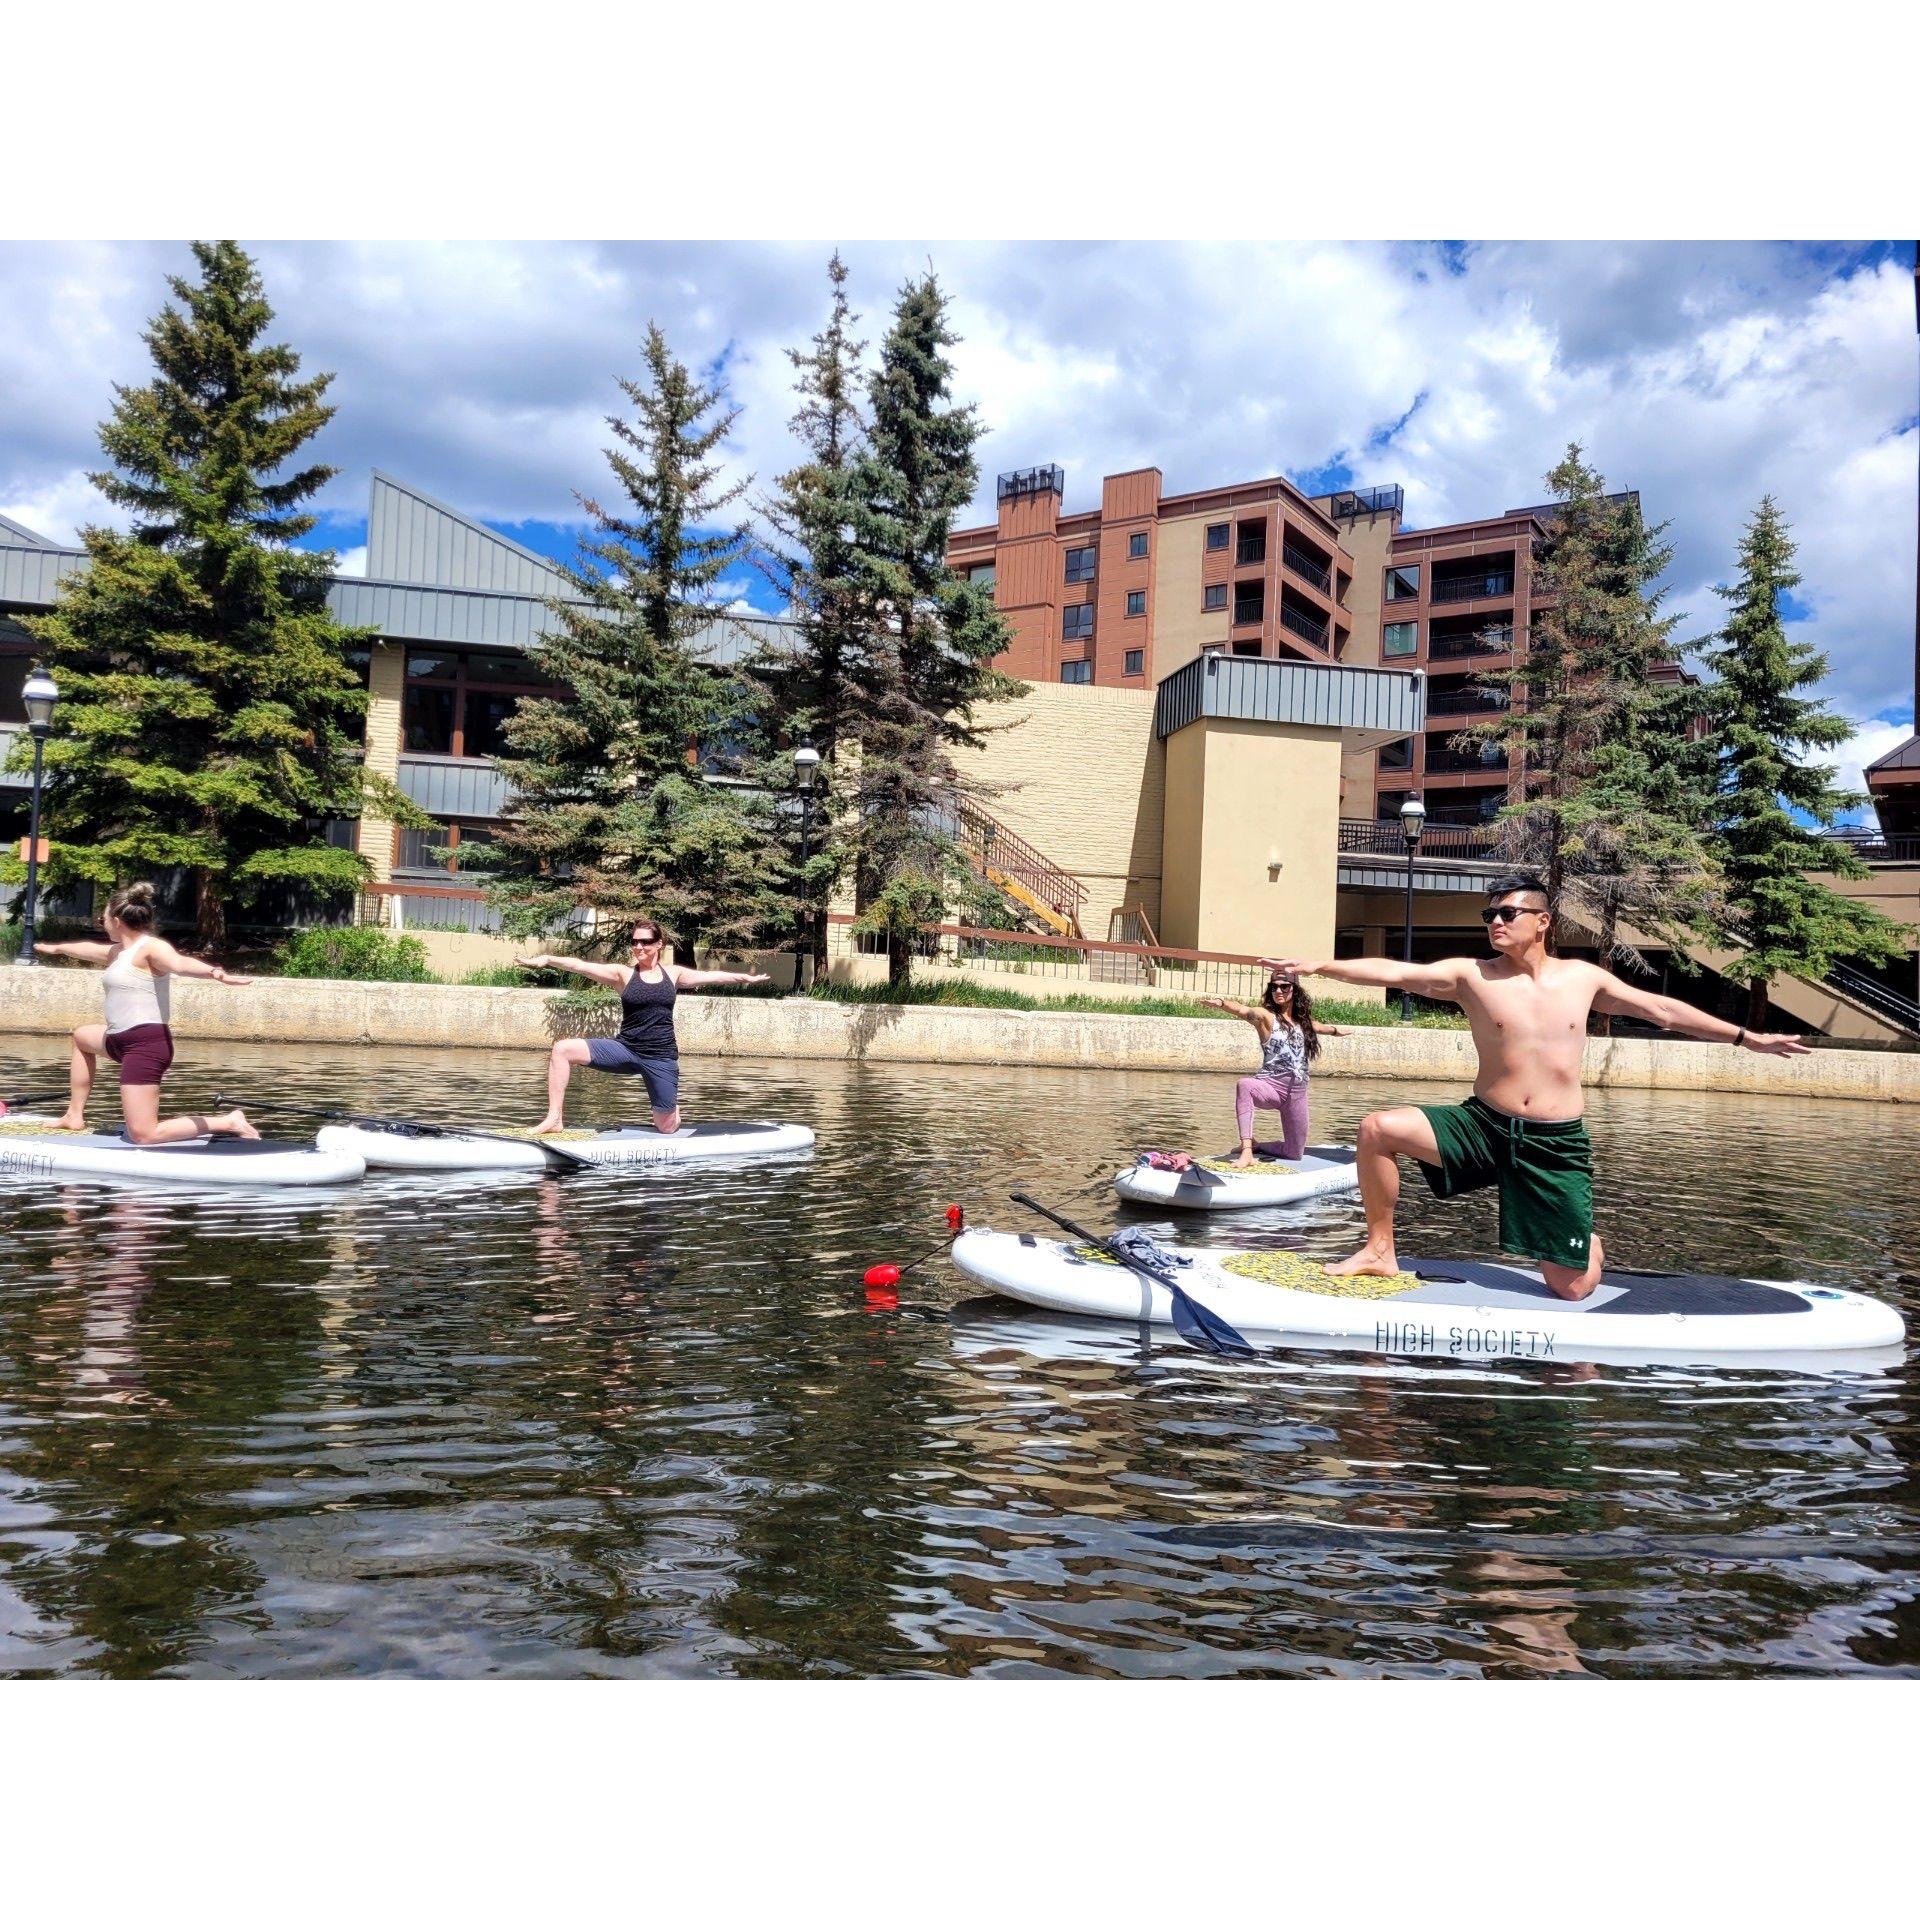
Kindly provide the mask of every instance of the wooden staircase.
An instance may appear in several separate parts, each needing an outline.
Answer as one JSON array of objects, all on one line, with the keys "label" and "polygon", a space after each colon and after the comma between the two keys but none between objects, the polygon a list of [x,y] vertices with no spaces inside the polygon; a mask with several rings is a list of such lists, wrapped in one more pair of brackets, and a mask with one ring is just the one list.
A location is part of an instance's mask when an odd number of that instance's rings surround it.
[{"label": "wooden staircase", "polygon": [[971,868],[1014,905],[1036,928],[1076,940],[1083,938],[1079,916],[1088,896],[1085,887],[972,799],[956,796],[947,810],[944,822]]}]

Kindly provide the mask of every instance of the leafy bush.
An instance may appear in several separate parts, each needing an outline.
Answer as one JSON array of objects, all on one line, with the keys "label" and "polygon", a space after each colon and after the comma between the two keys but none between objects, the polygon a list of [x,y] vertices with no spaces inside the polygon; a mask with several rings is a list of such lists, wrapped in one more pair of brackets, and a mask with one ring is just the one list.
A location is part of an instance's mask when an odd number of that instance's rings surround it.
[{"label": "leafy bush", "polygon": [[[918,979],[899,989],[882,982],[866,985],[816,983],[810,996],[845,1004],[930,1005],[1139,1015],[1217,1020],[1236,1017],[1185,998],[1164,995],[1112,1000],[1084,992],[1050,999],[1009,989],[982,986],[964,979]],[[1399,1023],[1397,1007],[1367,1002],[1321,1001],[1316,1004],[1316,1016],[1335,1025],[1393,1026]],[[1411,1024],[1422,1027],[1465,1028],[1465,1020],[1456,1014],[1420,1009]]]},{"label": "leafy bush", "polygon": [[462,974],[452,983],[467,986],[508,987],[548,986],[556,984],[559,976],[541,972],[532,972],[512,964],[486,966],[470,970]]},{"label": "leafy bush", "polygon": [[424,943],[414,936],[390,934],[376,927],[325,927],[300,930],[274,953],[271,970],[283,977],[396,982],[434,982]]}]

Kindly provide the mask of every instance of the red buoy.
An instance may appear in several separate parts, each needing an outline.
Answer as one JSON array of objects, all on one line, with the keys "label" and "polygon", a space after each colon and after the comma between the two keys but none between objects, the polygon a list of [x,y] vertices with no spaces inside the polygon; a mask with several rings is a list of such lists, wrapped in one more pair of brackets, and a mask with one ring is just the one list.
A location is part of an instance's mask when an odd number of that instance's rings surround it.
[{"label": "red buoy", "polygon": [[867,1269],[864,1277],[867,1288],[871,1290],[896,1290],[899,1284],[901,1271],[898,1266],[890,1263],[881,1263]]}]

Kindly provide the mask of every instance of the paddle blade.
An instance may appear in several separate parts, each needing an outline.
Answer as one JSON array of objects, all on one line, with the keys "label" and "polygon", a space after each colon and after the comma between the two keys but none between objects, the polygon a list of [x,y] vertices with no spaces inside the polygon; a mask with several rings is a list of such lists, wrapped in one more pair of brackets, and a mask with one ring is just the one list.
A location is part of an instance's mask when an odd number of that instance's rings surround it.
[{"label": "paddle blade", "polygon": [[1172,1322],[1176,1330],[1192,1344],[1228,1358],[1248,1358],[1253,1356],[1254,1348],[1236,1328],[1176,1286],[1168,1284]]}]

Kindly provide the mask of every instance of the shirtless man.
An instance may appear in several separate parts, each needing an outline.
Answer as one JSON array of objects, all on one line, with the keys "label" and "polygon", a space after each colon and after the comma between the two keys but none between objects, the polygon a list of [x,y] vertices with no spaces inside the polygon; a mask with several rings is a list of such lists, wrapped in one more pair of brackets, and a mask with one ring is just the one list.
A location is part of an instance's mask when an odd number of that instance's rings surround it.
[{"label": "shirtless man", "polygon": [[1499,1191],[1501,1250],[1538,1260],[1546,1284],[1562,1298],[1582,1299],[1600,1283],[1604,1250],[1592,1228],[1591,1145],[1582,1120],[1581,1067],[1589,1012],[1597,1009],[1769,1055],[1801,1055],[1811,1050],[1792,1036],[1749,1033],[1679,1001],[1630,987],[1599,966],[1550,954],[1551,903],[1535,876],[1512,873],[1492,883],[1483,912],[1493,955],[1418,965],[1379,959],[1268,962],[1283,970],[1351,983],[1395,987],[1460,1006],[1468,1018],[1479,1060],[1473,1096],[1463,1103],[1388,1109],[1367,1114],[1358,1133],[1358,1169],[1367,1225],[1365,1245],[1328,1269],[1329,1274],[1395,1274],[1394,1217],[1400,1183],[1397,1155],[1417,1159],[1433,1193],[1444,1199],[1494,1184]]}]

